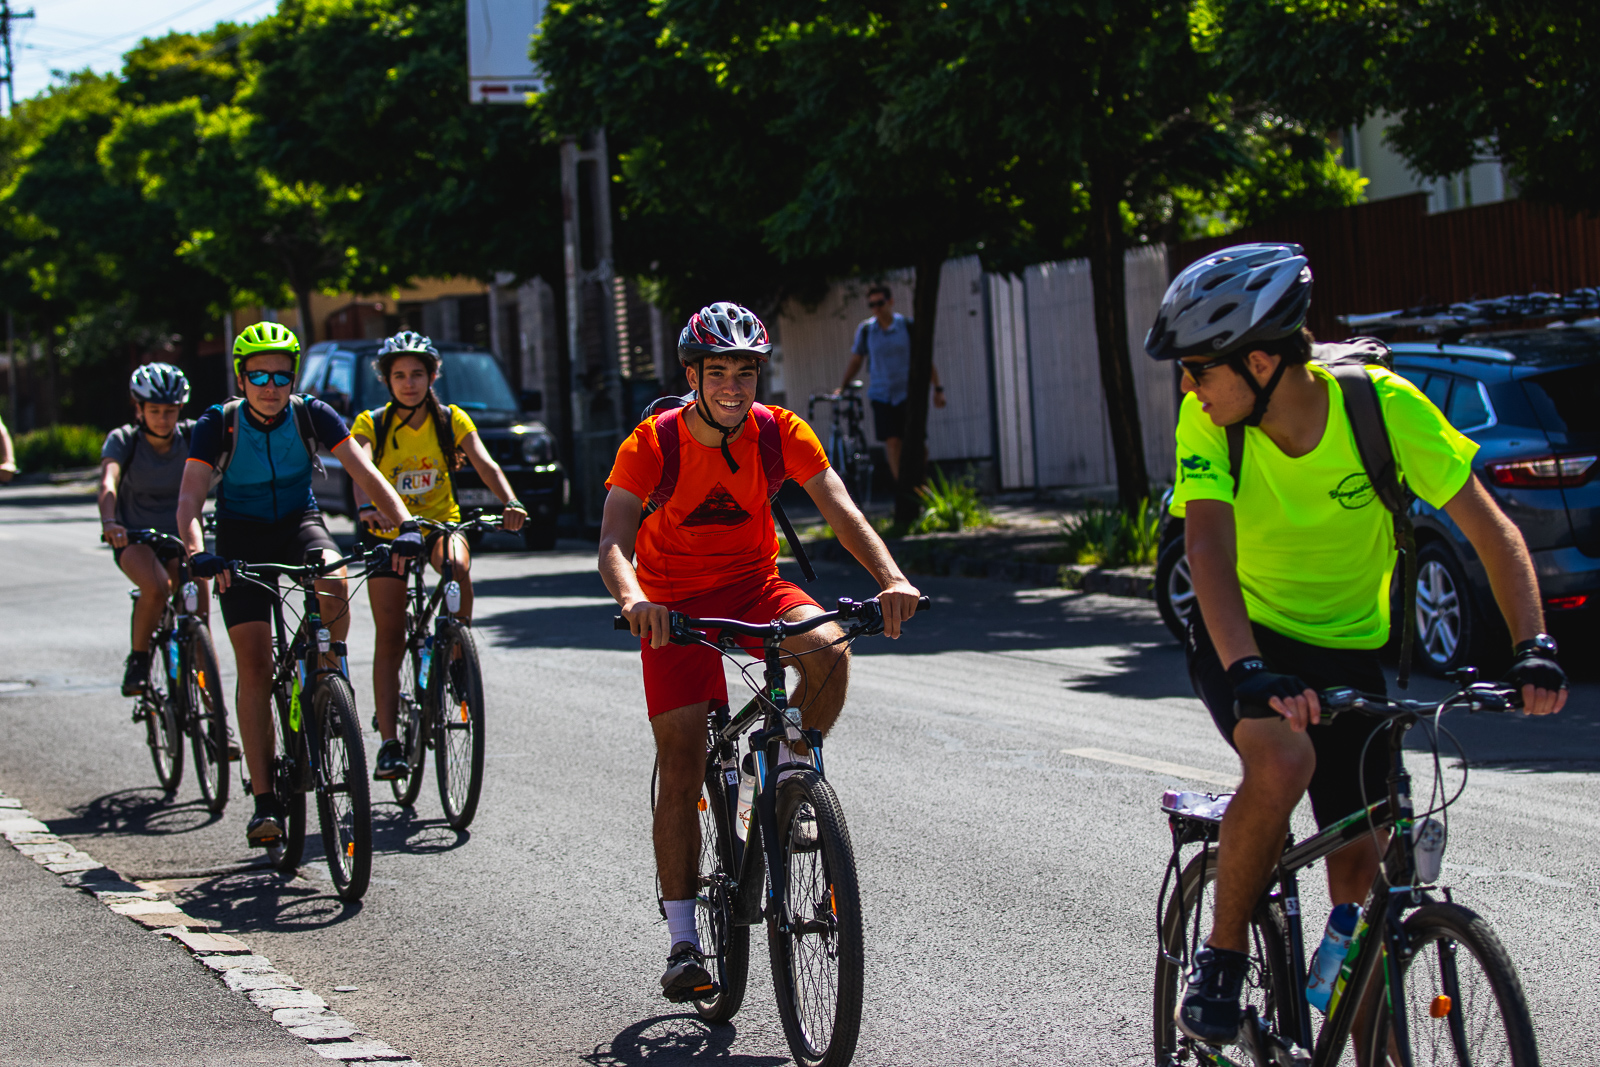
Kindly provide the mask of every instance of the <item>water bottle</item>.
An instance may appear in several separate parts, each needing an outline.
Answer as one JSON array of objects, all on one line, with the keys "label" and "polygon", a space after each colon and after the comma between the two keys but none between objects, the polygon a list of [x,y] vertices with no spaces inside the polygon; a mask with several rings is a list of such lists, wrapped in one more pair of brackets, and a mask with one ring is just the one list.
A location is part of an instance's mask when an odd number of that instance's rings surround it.
[{"label": "water bottle", "polygon": [[1417,884],[1428,884],[1437,882],[1440,876],[1445,845],[1445,827],[1440,820],[1430,817],[1416,821],[1413,827],[1413,854]]},{"label": "water bottle", "polygon": [[420,655],[420,668],[418,678],[418,688],[425,691],[428,685],[429,672],[431,660],[431,650],[434,639],[430,636],[425,639]]},{"label": "water bottle", "polygon": [[461,589],[459,583],[451,580],[445,587],[444,597],[447,613],[453,616],[459,612],[461,604]]},{"label": "water bottle", "polygon": [[756,783],[753,775],[741,774],[737,805],[735,833],[741,841],[747,841],[752,811]]},{"label": "water bottle", "polygon": [[1347,903],[1335,906],[1330,914],[1323,940],[1314,954],[1309,969],[1307,985],[1307,1001],[1321,1012],[1327,1012],[1331,994],[1350,946],[1360,913],[1359,905]]},{"label": "water bottle", "polygon": [[176,640],[168,642],[166,646],[168,663],[168,671],[169,677],[175,680],[178,676],[179,672],[179,650]]}]

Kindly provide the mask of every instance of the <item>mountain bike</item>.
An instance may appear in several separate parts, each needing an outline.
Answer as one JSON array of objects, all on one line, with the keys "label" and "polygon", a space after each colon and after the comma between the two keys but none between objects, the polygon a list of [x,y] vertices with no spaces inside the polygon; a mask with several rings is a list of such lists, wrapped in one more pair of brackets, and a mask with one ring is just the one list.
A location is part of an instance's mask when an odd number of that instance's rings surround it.
[{"label": "mountain bike", "polygon": [[[147,742],[159,781],[169,800],[180,786],[184,767],[184,737],[188,738],[202,796],[209,812],[220,815],[227,805],[230,753],[227,709],[211,634],[205,618],[198,614],[199,590],[188,569],[187,554],[182,540],[151,528],[127,531],[128,544],[148,544],[163,563],[178,560],[178,578],[152,637],[146,686],[135,705],[132,720],[146,724]],[[136,606],[141,591],[134,588],[129,594]]]},{"label": "mountain bike", "polygon": [[[294,872],[303,857],[306,829],[306,793],[314,792],[329,871],[340,899],[358,901],[367,889],[371,871],[372,835],[368,771],[344,643],[333,640],[321,617],[314,582],[353,562],[363,563],[366,574],[389,563],[389,547],[303,566],[231,562],[235,580],[255,582],[272,593],[273,664],[271,689],[276,741],[272,788],[287,817],[285,834],[267,847],[268,860],[278,871]],[[291,593],[280,590],[276,579],[286,577],[303,598],[301,620],[291,635],[284,622],[284,602]]]},{"label": "mountain bike", "polygon": [[[707,645],[729,657],[738,633],[763,640],[764,677],[759,687],[745,674],[755,696],[735,715],[722,703],[708,712],[708,751],[702,797],[696,924],[714,985],[709,997],[693,1003],[699,1016],[712,1023],[729,1022],[742,1005],[749,972],[749,927],[765,919],[774,985],[782,1024],[793,1058],[803,1067],[842,1067],[853,1058],[861,1021],[864,962],[862,913],[853,849],[840,802],[824,775],[821,732],[801,727],[801,709],[788,704],[781,642],[836,620],[851,622],[843,641],[883,632],[882,614],[877,600],[859,602],[841,598],[836,609],[799,622],[697,619],[670,613],[671,642],[680,645]],[[810,759],[779,764],[779,741],[810,746]],[[748,754],[740,761],[737,742],[748,732]],[[614,616],[614,629],[629,630],[626,619]],[[703,631],[722,631],[714,644]]]},{"label": "mountain bike", "polygon": [[418,518],[419,525],[428,532],[427,549],[408,574],[405,650],[401,671],[396,730],[411,771],[407,777],[390,781],[397,803],[410,807],[420,792],[426,751],[434,748],[437,783],[446,820],[455,831],[467,830],[475,815],[481,792],[484,762],[484,704],[481,668],[471,623],[456,616],[460,605],[460,586],[455,580],[449,551],[444,552],[438,581],[429,595],[424,574],[434,543],[440,538],[501,528],[499,522],[476,514],[462,522],[448,523]]},{"label": "mountain bike", "polygon": [[[1157,908],[1160,943],[1154,998],[1154,1048],[1157,1067],[1186,1063],[1259,1067],[1333,1067],[1350,1044],[1358,1064],[1406,1067],[1422,1064],[1537,1066],[1539,1060],[1529,1013],[1516,968],[1486,920],[1454,900],[1451,888],[1436,885],[1448,826],[1439,820],[1466,785],[1446,799],[1439,754],[1445,711],[1506,711],[1521,704],[1517,692],[1474,680],[1476,672],[1468,667],[1453,674],[1459,689],[1441,702],[1394,700],[1338,688],[1321,693],[1323,723],[1342,714],[1365,714],[1378,720],[1369,744],[1386,732],[1390,758],[1388,795],[1297,844],[1290,834],[1282,858],[1251,919],[1251,967],[1245,988],[1246,1008],[1239,1044],[1232,1053],[1191,1040],[1174,1026],[1182,975],[1198,948],[1206,886],[1215,879],[1218,830],[1229,793],[1191,804],[1192,793],[1163,797],[1174,846]],[[1297,874],[1312,863],[1374,832],[1389,837],[1382,864],[1364,905],[1319,1031],[1306,996],[1307,975]],[[1406,733],[1420,722],[1430,734],[1435,776],[1428,809],[1417,815],[1401,753]],[[1180,850],[1191,843],[1202,847],[1187,865],[1180,865]]]},{"label": "mountain bike", "polygon": [[863,430],[864,422],[863,404],[860,392],[863,382],[855,381],[837,394],[814,394],[808,400],[807,423],[815,423],[815,406],[819,401],[831,404],[831,424],[826,444],[828,460],[859,505],[869,502],[872,485],[873,467],[871,453]]}]

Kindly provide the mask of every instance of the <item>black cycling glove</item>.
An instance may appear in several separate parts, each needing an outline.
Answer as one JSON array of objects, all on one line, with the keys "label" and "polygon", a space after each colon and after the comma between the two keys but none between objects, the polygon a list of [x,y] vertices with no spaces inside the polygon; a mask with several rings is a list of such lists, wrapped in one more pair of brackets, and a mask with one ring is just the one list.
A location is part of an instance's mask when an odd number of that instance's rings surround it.
[{"label": "black cycling glove", "polygon": [[392,550],[395,555],[405,558],[412,558],[420,556],[423,552],[423,540],[418,523],[413,519],[408,519],[400,525],[398,535],[393,539]]},{"label": "black cycling glove", "polygon": [[1567,688],[1567,679],[1565,673],[1552,656],[1536,649],[1530,649],[1520,654],[1503,678],[1504,684],[1520,693],[1522,686],[1531,685],[1542,690],[1555,691]]},{"label": "black cycling glove", "polygon": [[212,578],[225,571],[231,569],[231,562],[220,556],[206,552],[198,552],[191,555],[189,561],[189,568],[192,575],[197,578]]},{"label": "black cycling glove", "polygon": [[1270,672],[1260,657],[1246,657],[1227,668],[1227,675],[1235,693],[1235,718],[1281,718],[1280,714],[1271,708],[1269,702],[1274,697],[1285,699],[1301,696],[1310,687],[1298,677]]}]

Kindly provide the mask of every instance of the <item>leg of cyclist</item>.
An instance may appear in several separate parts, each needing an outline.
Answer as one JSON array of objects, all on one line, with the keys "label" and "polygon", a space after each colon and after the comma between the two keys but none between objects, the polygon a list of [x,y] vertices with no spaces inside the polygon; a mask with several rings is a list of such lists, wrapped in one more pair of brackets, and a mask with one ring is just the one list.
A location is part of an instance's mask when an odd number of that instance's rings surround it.
[{"label": "leg of cyclist", "polygon": [[283,835],[287,831],[273,793],[272,765],[275,743],[270,692],[273,664],[270,622],[251,620],[230,626],[228,631],[236,662],[237,683],[235,705],[244,757],[257,809],[247,829],[247,838],[252,844],[265,842]]},{"label": "leg of cyclist", "polygon": [[[837,623],[829,623],[809,633],[788,639],[783,646],[786,656],[786,666],[797,668],[800,678],[790,692],[790,704],[801,708],[803,724],[826,735],[838,718],[847,693],[850,667],[848,646],[838,643],[845,635]],[[797,622],[823,613],[819,606],[807,604],[793,607],[781,616],[787,621]]]},{"label": "leg of cyclist", "polygon": [[149,654],[153,632],[159,621],[171,588],[168,572],[149,545],[133,544],[121,549],[117,563],[124,573],[138,587],[140,594],[132,613],[131,650],[126,662],[122,688],[123,696],[136,696],[144,691],[148,674]]},{"label": "leg of cyclist", "polygon": [[[472,618],[473,594],[470,574],[471,560],[470,551],[465,538],[459,535],[450,537],[450,547],[453,579],[459,583],[461,594],[460,607],[456,614],[457,618],[470,624]],[[437,539],[433,547],[431,558],[434,569],[442,574],[445,548],[443,537]]]},{"label": "leg of cyclist", "polygon": [[406,613],[407,584],[396,575],[392,578],[381,573],[368,580],[367,588],[375,626],[373,672],[374,709],[379,732],[383,740],[376,758],[375,780],[388,780],[405,776],[411,773],[402,746],[397,737],[397,718],[400,670],[405,669]]},{"label": "leg of cyclist", "polygon": [[661,980],[664,994],[670,1001],[683,1002],[708,992],[712,981],[704,962],[695,921],[700,833],[700,822],[697,804],[702,791],[706,762],[707,717],[711,701],[700,701],[651,717],[651,725],[657,748],[657,793],[653,824],[653,839],[663,903],[669,927],[670,952],[667,969]]}]

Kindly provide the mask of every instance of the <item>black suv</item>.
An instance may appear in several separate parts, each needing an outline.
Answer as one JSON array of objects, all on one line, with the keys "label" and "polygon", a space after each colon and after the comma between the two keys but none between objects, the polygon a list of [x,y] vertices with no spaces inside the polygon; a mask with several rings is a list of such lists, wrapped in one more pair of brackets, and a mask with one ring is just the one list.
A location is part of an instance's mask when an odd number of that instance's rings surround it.
[{"label": "black suv", "polygon": [[[1532,557],[1551,625],[1593,617],[1600,600],[1600,326],[1593,319],[1583,324],[1465,335],[1455,343],[1393,342],[1394,369],[1417,385],[1462,432],[1481,445],[1472,466],[1497,503],[1521,530]],[[1419,501],[1414,507],[1419,563],[1417,663],[1438,673],[1503,652],[1504,629],[1483,566],[1462,532],[1444,512]],[[1157,597],[1168,625],[1176,627],[1194,604],[1181,544],[1181,523],[1171,522],[1157,578]]]},{"label": "black suv", "polygon": [[[566,473],[555,455],[554,440],[541,422],[523,420],[517,401],[492,353],[471,346],[438,342],[442,368],[434,389],[442,402],[462,407],[473,420],[487,451],[503,469],[514,491],[530,514],[523,534],[528,548],[544,550],[555,548],[558,515],[566,503],[568,491]],[[378,355],[380,340],[318,342],[308,348],[301,362],[299,390],[322,399],[350,421],[361,411],[378,407],[391,399],[372,366]],[[325,453],[322,457],[329,478],[314,482],[318,503],[326,511],[355,514],[351,482],[337,459]],[[451,475],[456,497],[462,507],[495,507],[499,503],[469,463]]]}]

